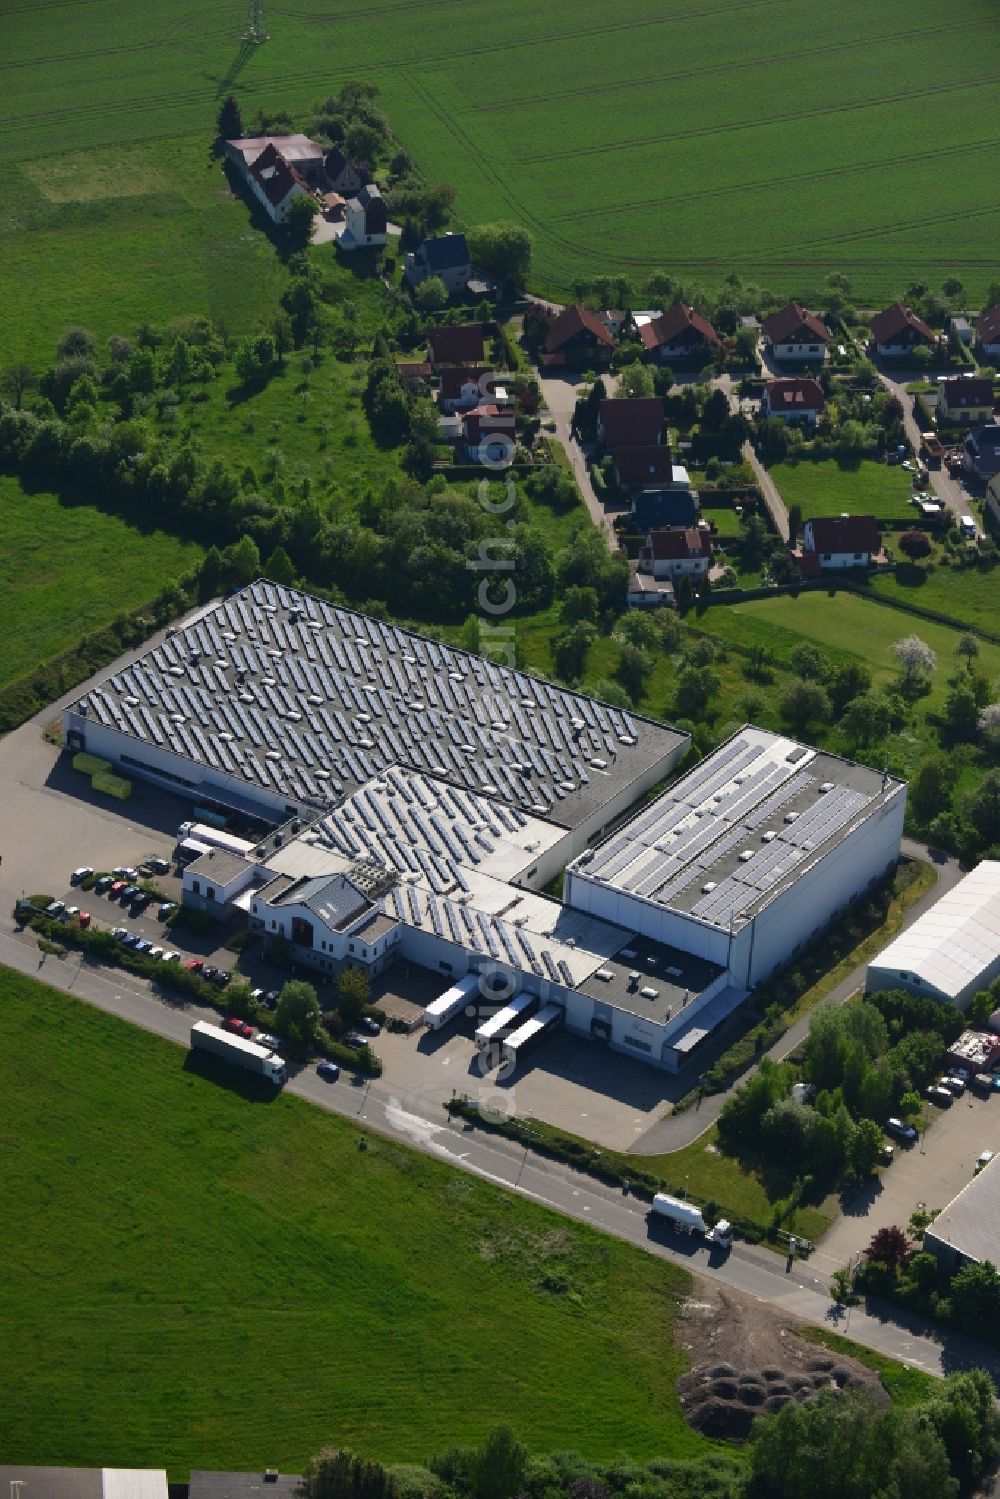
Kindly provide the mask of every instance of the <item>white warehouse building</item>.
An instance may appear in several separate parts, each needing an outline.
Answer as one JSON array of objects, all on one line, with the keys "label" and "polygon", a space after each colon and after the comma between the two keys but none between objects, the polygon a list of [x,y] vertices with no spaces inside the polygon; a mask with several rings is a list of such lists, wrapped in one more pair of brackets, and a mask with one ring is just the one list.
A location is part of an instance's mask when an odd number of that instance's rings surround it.
[{"label": "white warehouse building", "polygon": [[[679,763],[689,737],[565,689],[285,588],[260,581],[205,612],[131,664],[101,678],[63,715],[66,741],[199,802],[280,823],[247,853],[209,849],[184,872],[184,902],[289,941],[296,961],[333,974],[348,963],[377,973],[400,957],[440,975],[447,987],[479,972],[490,990],[527,996],[525,1015],[557,1016],[567,1029],[671,1071],[681,1067],[764,979],[893,866],[898,857],[905,803],[903,782],[748,725],[626,822],[631,809]],[[565,869],[562,901],[541,892]]]},{"label": "white warehouse building", "polygon": [[987,860],[977,866],[894,941],[868,967],[866,990],[904,989],[967,1010],[975,993],[987,988],[1000,973],[1000,862]]}]

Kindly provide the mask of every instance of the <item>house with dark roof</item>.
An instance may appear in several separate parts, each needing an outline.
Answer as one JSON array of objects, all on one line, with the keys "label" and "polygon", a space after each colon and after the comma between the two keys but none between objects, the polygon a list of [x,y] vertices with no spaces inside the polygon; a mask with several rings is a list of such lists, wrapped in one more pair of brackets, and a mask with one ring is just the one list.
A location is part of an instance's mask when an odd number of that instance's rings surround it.
[{"label": "house with dark roof", "polygon": [[225,143],[227,159],[246,177],[253,165],[269,145],[273,145],[289,167],[297,171],[311,188],[323,186],[324,164],[324,147],[301,132],[279,136],[264,136],[229,140]]},{"label": "house with dark roof", "polygon": [[824,517],[807,519],[804,525],[800,567],[804,575],[815,575],[824,571],[848,568],[868,568],[881,549],[881,541],[876,520],[872,515],[845,515],[838,517]]},{"label": "house with dark roof", "polygon": [[674,528],[688,528],[698,525],[700,504],[697,493],[689,488],[680,487],[650,492],[639,491],[632,498],[629,519],[629,530],[645,533],[655,529]]},{"label": "house with dark roof", "polygon": [[941,380],[937,384],[938,399],[935,413],[939,425],[987,423],[992,420],[994,407],[993,380],[988,377],[963,376]]},{"label": "house with dark roof", "polygon": [[915,349],[921,347],[932,349],[937,348],[937,339],[931,328],[908,307],[896,302],[874,316],[871,321],[871,346],[878,356],[899,358],[912,354]]},{"label": "house with dark roof", "polygon": [[684,573],[696,580],[705,576],[711,566],[712,550],[710,533],[698,526],[684,528],[657,529],[648,533],[638,558],[638,572],[650,574],[657,579],[668,578],[675,579]]},{"label": "house with dark roof", "polygon": [[471,409],[485,400],[499,409],[508,408],[514,403],[509,376],[493,371],[488,365],[476,366],[447,366],[441,370],[438,395],[438,404],[441,411],[448,413]]},{"label": "house with dark roof", "polygon": [[472,274],[472,265],[465,234],[449,232],[441,236],[425,239],[416,251],[406,255],[404,265],[404,278],[413,289],[431,277],[438,277],[444,284],[450,297],[456,298],[464,294]]},{"label": "house with dark roof", "polygon": [[653,491],[672,487],[675,473],[684,474],[686,483],[686,471],[673,463],[671,449],[665,445],[644,447],[622,447],[615,452],[613,463],[615,478],[619,488],[630,491]]},{"label": "house with dark roof", "polygon": [[298,169],[290,164],[272,138],[259,152],[249,151],[246,158],[245,179],[251,191],[272,221],[277,224],[284,223],[291,203],[300,197],[312,197],[313,193],[306,179]]},{"label": "house with dark roof", "polygon": [[689,358],[720,346],[720,339],[707,319],[683,302],[679,302],[658,317],[642,324],[638,329],[639,338],[645,350],[663,361]]},{"label": "house with dark roof", "polygon": [[598,407],[597,436],[606,451],[612,453],[621,447],[654,447],[660,444],[665,422],[664,402],[661,397],[633,397],[629,398],[606,398],[601,400]]},{"label": "house with dark roof", "polygon": [[1000,303],[984,311],[977,320],[975,327],[976,339],[979,351],[985,357],[991,359],[1000,358]]},{"label": "house with dark roof", "polygon": [[966,436],[962,457],[963,470],[980,483],[988,484],[1000,474],[1000,423],[990,421],[975,429]]},{"label": "house with dark roof", "polygon": [[388,241],[388,215],[386,205],[379,188],[373,183],[366,183],[355,197],[348,200],[346,207],[346,221],[345,228],[338,241],[340,248],[349,251],[361,248],[384,248]]},{"label": "house with dark roof", "polygon": [[762,326],[773,360],[813,361],[825,359],[830,332],[820,318],[795,302],[791,302],[763,321]]},{"label": "house with dark roof", "polygon": [[539,360],[543,367],[579,367],[584,364],[606,362],[614,346],[614,337],[602,316],[574,303],[559,314],[548,331]]},{"label": "house with dark roof", "polygon": [[464,415],[462,421],[462,433],[467,455],[470,461],[480,463],[493,470],[505,468],[512,462],[515,454],[515,420],[512,414],[502,414],[494,403],[482,403]]},{"label": "house with dark roof", "polygon": [[426,334],[430,361],[435,372],[439,372],[444,366],[482,366],[485,361],[485,348],[484,331],[481,323],[431,327]]},{"label": "house with dark roof", "polygon": [[324,165],[330,188],[334,191],[346,197],[355,196],[368,179],[367,164],[351,163],[339,147],[333,147],[326,155]]},{"label": "house with dark roof", "polygon": [[770,381],[765,387],[761,403],[762,414],[768,418],[777,418],[789,422],[814,427],[826,404],[826,399],[819,381],[812,378],[799,378],[791,377]]}]

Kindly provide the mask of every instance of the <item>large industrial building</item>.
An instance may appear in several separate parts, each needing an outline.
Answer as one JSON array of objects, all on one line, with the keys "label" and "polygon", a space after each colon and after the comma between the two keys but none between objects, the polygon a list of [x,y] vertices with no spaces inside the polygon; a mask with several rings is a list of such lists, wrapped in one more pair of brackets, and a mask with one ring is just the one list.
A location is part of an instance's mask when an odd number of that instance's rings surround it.
[{"label": "large industrial building", "polygon": [[990,1161],[937,1216],[924,1235],[924,1249],[933,1254],[947,1273],[952,1273],[966,1264],[983,1264],[987,1259],[996,1265],[1000,1259],[1000,1156]]},{"label": "large industrial building", "polygon": [[1000,973],[1000,862],[984,860],[887,947],[868,968],[866,990],[904,989],[967,1010],[974,995],[987,988]]},{"label": "large industrial building", "polygon": [[[447,987],[474,973],[509,995],[573,1031],[672,1071],[683,1065],[758,984],[891,867],[898,857],[905,803],[904,783],[774,734],[747,726],[630,819],[627,815],[684,755],[688,737],[583,696],[284,588],[259,582],[210,610],[134,663],[100,681],[64,714],[67,742],[198,801],[279,822],[246,856],[223,846],[206,851],[184,871],[185,902],[224,918],[242,910],[252,928],[292,942],[296,959],[332,974],[349,962],[376,973],[400,956],[438,974]],[[565,869],[563,900],[541,893]]]}]

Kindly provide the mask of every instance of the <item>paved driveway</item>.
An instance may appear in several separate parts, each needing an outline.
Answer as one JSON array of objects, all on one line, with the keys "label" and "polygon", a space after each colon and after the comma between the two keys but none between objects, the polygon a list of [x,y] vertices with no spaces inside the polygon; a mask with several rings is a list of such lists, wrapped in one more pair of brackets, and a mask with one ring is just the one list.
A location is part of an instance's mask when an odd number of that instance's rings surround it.
[{"label": "paved driveway", "polygon": [[[555,427],[555,436],[565,449],[580,491],[593,523],[602,530],[611,549],[616,551],[618,543],[613,528],[612,518],[606,512],[594,489],[583,450],[570,433],[572,418],[583,381],[578,375],[570,374],[558,377],[546,376],[536,371],[542,396]],[[603,377],[611,390],[610,377]]]}]

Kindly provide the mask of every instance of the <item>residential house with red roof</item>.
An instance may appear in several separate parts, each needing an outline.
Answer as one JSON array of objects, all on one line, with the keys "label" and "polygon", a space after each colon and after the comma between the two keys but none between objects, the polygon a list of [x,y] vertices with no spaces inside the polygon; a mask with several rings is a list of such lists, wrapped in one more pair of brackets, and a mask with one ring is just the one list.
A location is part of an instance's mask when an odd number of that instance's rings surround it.
[{"label": "residential house with red roof", "polygon": [[638,329],[639,338],[645,350],[663,361],[689,358],[720,346],[720,340],[711,323],[687,304],[679,302],[658,317],[643,323]]},{"label": "residential house with red roof", "polygon": [[284,224],[290,204],[298,197],[313,197],[313,192],[303,174],[285,158],[274,139],[266,139],[266,144],[258,151],[258,140],[227,142],[227,150],[231,145],[234,149],[231,158],[235,164],[240,165],[249,188],[272,221],[277,224]]},{"label": "residential house with red roof", "polygon": [[624,447],[616,450],[613,461],[614,475],[619,488],[629,491],[657,491],[671,488],[676,483],[686,488],[689,482],[686,470],[673,463],[671,450],[667,445],[645,447]]},{"label": "residential house with red roof", "polygon": [[513,461],[515,450],[515,419],[512,413],[501,413],[493,403],[486,403],[478,406],[465,414],[462,420],[462,432],[468,458],[492,469],[505,469]]},{"label": "residential house with red roof", "polygon": [[979,350],[982,355],[990,359],[1000,358],[1000,303],[984,311],[976,322],[976,337]]},{"label": "residential house with red roof", "polygon": [[598,403],[597,436],[607,452],[613,452],[622,447],[654,447],[660,444],[665,422],[664,401],[659,397],[634,397],[630,398],[605,398]]},{"label": "residential house with red roof", "polygon": [[707,530],[696,526],[691,528],[655,530],[649,532],[639,555],[637,569],[658,579],[669,578],[674,580],[685,573],[695,581],[707,575],[712,563],[711,537]]},{"label": "residential house with red roof", "polygon": [[938,425],[973,424],[992,422],[994,407],[993,380],[989,377],[978,377],[962,376],[938,381],[936,415]]},{"label": "residential house with red roof", "polygon": [[809,518],[804,524],[802,549],[799,557],[800,569],[805,576],[815,576],[824,571],[849,568],[868,568],[881,549],[881,541],[876,519],[870,515],[845,515],[838,517]]},{"label": "residential house with red roof", "polygon": [[325,157],[325,170],[331,188],[338,193],[347,197],[355,196],[370,178],[370,169],[367,163],[352,163],[339,147],[333,147]]},{"label": "residential house with red roof", "polygon": [[606,362],[614,346],[614,336],[599,315],[577,304],[572,304],[559,314],[549,329],[538,361],[544,367],[578,367],[582,364]]},{"label": "residential house with red roof", "polygon": [[226,142],[226,153],[229,160],[246,176],[253,165],[269,145],[273,145],[288,165],[299,173],[310,187],[321,186],[323,182],[324,160],[324,147],[301,132],[287,135],[232,139]]},{"label": "residential house with red roof", "polygon": [[338,241],[339,247],[347,251],[384,248],[388,241],[388,217],[387,206],[377,185],[373,183],[366,183],[355,197],[348,200],[346,207],[346,221],[345,228]]},{"label": "residential house with red roof", "polygon": [[765,387],[761,403],[762,414],[768,418],[778,418],[784,421],[814,427],[826,404],[826,399],[819,381],[808,377],[800,378],[790,377],[771,381]]},{"label": "residential house with red roof", "polygon": [[825,359],[830,332],[820,318],[795,302],[790,302],[773,315],[763,320],[762,327],[773,359],[777,361],[812,361]]},{"label": "residential house with red roof", "polygon": [[875,353],[884,357],[905,357],[921,346],[932,350],[937,347],[937,339],[930,327],[909,308],[897,302],[875,315],[871,321],[871,342]]},{"label": "residential house with red roof", "polygon": [[430,328],[426,334],[430,361],[436,373],[446,366],[482,366],[485,361],[484,331],[481,324],[463,324]]}]

